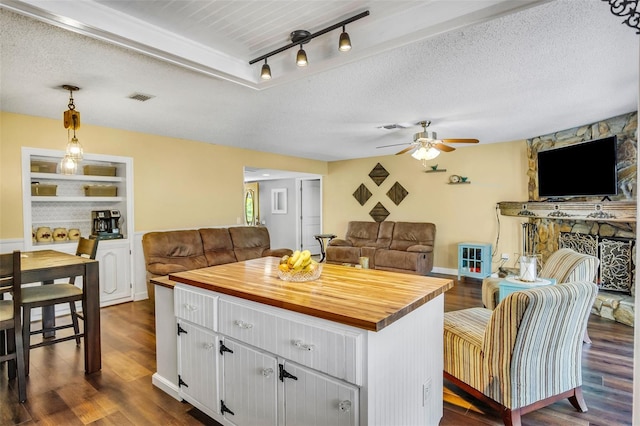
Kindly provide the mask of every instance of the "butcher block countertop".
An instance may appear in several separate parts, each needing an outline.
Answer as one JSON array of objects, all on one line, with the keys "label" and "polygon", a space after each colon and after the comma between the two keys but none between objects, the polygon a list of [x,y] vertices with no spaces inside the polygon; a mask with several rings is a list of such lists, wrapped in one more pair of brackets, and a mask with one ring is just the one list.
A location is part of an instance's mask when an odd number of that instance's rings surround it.
[{"label": "butcher block countertop", "polygon": [[453,280],[368,269],[360,269],[341,265],[322,264],[323,270],[319,279],[301,283],[284,281],[278,278],[277,269],[279,258],[267,257],[245,261],[182,272],[168,275],[170,280],[264,304],[372,331],[379,331],[453,287]]}]

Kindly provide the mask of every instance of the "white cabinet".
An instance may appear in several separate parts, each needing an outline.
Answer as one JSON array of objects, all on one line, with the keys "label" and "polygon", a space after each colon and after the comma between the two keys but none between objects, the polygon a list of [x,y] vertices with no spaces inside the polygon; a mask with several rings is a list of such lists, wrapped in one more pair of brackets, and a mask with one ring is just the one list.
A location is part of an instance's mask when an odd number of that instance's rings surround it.
[{"label": "white cabinet", "polygon": [[219,402],[217,380],[218,336],[212,331],[179,319],[178,324],[178,375],[179,395],[210,416],[219,413]]},{"label": "white cabinet", "polygon": [[108,242],[104,241],[99,242],[96,258],[99,262],[100,288],[100,296],[101,306],[106,306],[131,300],[132,291],[131,282],[131,274],[129,266],[130,253],[130,249],[128,241],[113,240]]},{"label": "white cabinet", "polygon": [[[100,263],[101,306],[132,300],[133,254],[133,158],[92,154],[85,154],[76,175],[64,175],[59,172],[59,164],[64,155],[64,151],[22,147],[22,158],[24,251],[51,249],[74,254],[77,243],[69,240],[63,241],[39,242],[31,237],[40,227],[72,229],[78,229],[83,237],[89,237],[92,232],[92,211],[101,210],[117,210],[121,213],[120,228],[123,239],[101,240],[98,247],[97,259]],[[105,167],[115,170],[115,176],[93,175],[88,173],[101,173],[89,170],[84,174],[86,166],[94,170]],[[99,191],[108,189],[106,196],[86,196],[88,186]],[[32,184],[37,184],[40,189],[32,195]]]},{"label": "white cabinet", "polygon": [[222,371],[222,391],[221,410],[224,418],[234,425],[271,426],[277,426],[278,364],[276,357],[270,354],[229,339],[224,339],[220,352],[223,366]]}]

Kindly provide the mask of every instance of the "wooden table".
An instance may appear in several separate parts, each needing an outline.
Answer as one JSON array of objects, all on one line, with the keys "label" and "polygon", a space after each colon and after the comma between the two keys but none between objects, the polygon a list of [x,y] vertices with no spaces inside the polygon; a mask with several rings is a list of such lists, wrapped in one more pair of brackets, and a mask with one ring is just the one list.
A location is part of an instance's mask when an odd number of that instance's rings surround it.
[{"label": "wooden table", "polygon": [[[101,370],[101,350],[99,288],[99,261],[85,258],[52,250],[39,251],[22,252],[21,267],[21,276],[23,284],[39,282],[50,285],[56,279],[68,278],[74,276],[83,276],[84,338],[84,355],[85,371],[87,375]],[[54,307],[43,308],[43,324],[48,327],[55,324]]]},{"label": "wooden table", "polygon": [[280,280],[277,274],[278,258],[266,257],[246,261],[170,274],[169,279],[173,281],[242,298],[253,301],[372,331],[379,331],[453,287],[453,280],[377,270],[353,268],[339,265],[323,264],[322,274],[318,280],[299,283]]}]

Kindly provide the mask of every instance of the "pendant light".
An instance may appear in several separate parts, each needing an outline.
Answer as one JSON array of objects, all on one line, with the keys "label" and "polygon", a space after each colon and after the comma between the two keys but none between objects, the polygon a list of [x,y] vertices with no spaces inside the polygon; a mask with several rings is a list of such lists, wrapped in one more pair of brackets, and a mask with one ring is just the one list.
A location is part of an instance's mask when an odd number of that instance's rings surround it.
[{"label": "pendant light", "polygon": [[68,129],[68,141],[66,148],[65,155],[61,162],[61,172],[64,174],[75,174],[77,171],[77,165],[83,158],[83,148],[76,136],[76,131],[80,126],[80,112],[75,110],[75,106],[73,98],[73,92],[79,90],[78,86],[64,85],[61,87],[70,92],[70,96],[68,106],[68,110],[64,112],[63,119],[64,127]]}]

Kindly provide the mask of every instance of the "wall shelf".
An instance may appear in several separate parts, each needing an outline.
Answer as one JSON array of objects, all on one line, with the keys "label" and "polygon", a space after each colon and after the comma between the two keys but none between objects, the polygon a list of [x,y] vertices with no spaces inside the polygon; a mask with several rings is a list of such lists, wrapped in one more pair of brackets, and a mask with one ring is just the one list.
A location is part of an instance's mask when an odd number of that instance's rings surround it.
[{"label": "wall shelf", "polygon": [[604,222],[636,222],[636,201],[614,201],[592,202],[571,201],[559,202],[537,202],[528,201],[524,202],[502,202],[498,203],[501,214],[507,216],[513,216],[527,218],[539,218],[565,220],[580,220]]},{"label": "wall shelf", "polygon": [[447,184],[452,185],[469,184],[472,182],[470,181],[465,181],[463,182],[450,182]]},{"label": "wall shelf", "polygon": [[438,169],[434,170],[432,169],[428,169],[430,170],[425,170],[424,173],[432,173],[445,172],[448,170],[446,169]]}]

